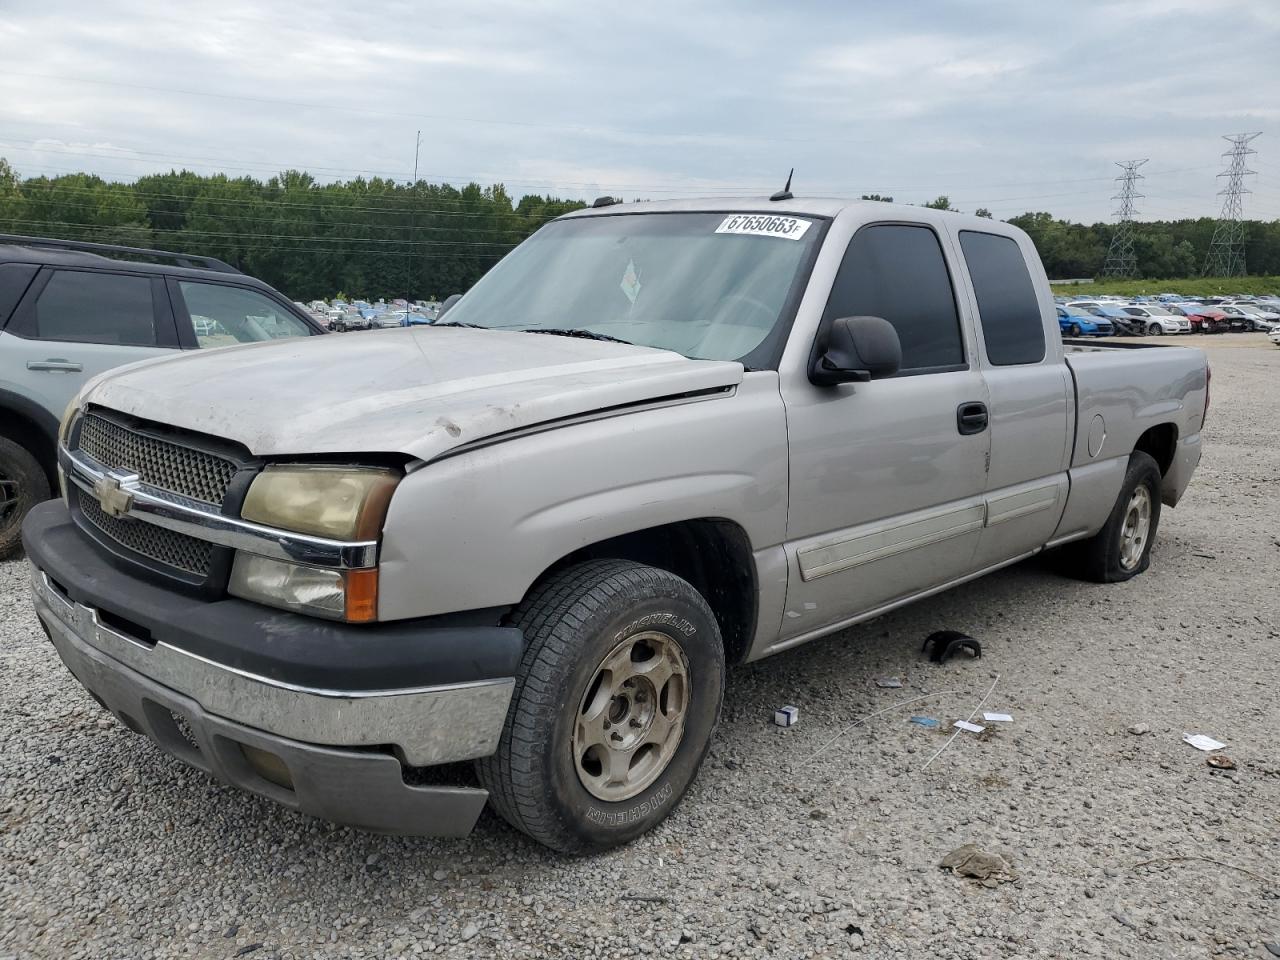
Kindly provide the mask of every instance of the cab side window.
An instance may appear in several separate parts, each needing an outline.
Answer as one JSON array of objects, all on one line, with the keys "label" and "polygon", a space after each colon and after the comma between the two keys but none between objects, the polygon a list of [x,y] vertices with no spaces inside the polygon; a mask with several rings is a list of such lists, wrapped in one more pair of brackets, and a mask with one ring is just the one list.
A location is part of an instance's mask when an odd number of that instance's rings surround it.
[{"label": "cab side window", "polygon": [[877,224],[862,228],[851,240],[836,277],[823,319],[824,327],[836,318],[855,316],[878,316],[893,324],[901,342],[903,358],[899,376],[962,369],[967,366],[953,286],[937,235],[927,225]]},{"label": "cab side window", "polygon": [[30,310],[24,308],[11,330],[16,334],[32,339],[119,345],[159,346],[151,281],[146,277],[71,270],[55,270]]},{"label": "cab side window", "polygon": [[1037,363],[1045,358],[1045,337],[1039,302],[1023,255],[1016,241],[1009,237],[972,231],[960,231],[960,242],[975,293],[988,358],[993,365],[1011,365]]}]

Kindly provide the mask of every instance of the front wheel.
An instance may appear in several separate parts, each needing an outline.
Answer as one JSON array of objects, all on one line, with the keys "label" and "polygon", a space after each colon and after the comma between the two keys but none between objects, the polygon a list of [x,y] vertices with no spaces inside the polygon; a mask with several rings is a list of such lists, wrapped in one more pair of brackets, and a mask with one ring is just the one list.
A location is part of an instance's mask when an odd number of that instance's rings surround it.
[{"label": "front wheel", "polygon": [[38,461],[24,446],[0,436],[0,560],[18,551],[21,540],[21,526],[26,513],[35,505],[49,498],[50,488],[47,476]]},{"label": "front wheel", "polygon": [[513,624],[524,629],[526,648],[496,754],[476,762],[478,775],[499,815],[537,841],[562,852],[577,853],[606,849],[632,840],[664,820],[689,788],[705,755],[720,712],[725,678],[724,652],[717,623],[704,598],[688,582],[664,570],[623,560],[592,560],[555,573],[533,589],[513,614]]},{"label": "front wheel", "polygon": [[1163,334],[1163,328],[1158,324],[1152,323],[1147,328],[1147,333],[1152,336],[1159,336]]},{"label": "front wheel", "polygon": [[1105,525],[1095,536],[1081,544],[1082,575],[1096,582],[1119,582],[1127,580],[1145,571],[1149,567],[1151,550],[1156,535],[1161,509],[1160,493],[1162,476],[1158,464],[1148,453],[1137,451],[1131,454],[1122,488]]},{"label": "front wheel", "polygon": [[1081,327],[1076,323],[1072,323],[1068,329],[1068,332],[1071,337],[1079,337],[1081,334]]}]

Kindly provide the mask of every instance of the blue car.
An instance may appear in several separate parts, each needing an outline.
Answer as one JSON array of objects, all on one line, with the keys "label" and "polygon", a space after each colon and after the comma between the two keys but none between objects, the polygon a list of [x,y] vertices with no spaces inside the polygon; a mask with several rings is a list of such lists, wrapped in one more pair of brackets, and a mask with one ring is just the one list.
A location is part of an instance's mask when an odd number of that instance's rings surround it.
[{"label": "blue car", "polygon": [[1110,336],[1113,331],[1111,323],[1104,319],[1096,316],[1081,308],[1061,305],[1056,307],[1061,332],[1065,335],[1073,337],[1088,336]]},{"label": "blue car", "polygon": [[412,312],[404,315],[401,320],[401,326],[425,325],[429,325],[434,322],[432,319],[420,313]]}]

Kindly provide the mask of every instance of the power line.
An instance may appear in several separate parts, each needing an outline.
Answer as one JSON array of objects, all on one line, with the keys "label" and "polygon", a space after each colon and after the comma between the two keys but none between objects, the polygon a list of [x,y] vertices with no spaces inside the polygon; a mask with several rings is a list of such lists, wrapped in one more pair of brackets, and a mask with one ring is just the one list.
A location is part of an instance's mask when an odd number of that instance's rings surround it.
[{"label": "power line", "polygon": [[[501,247],[509,250],[518,244],[513,242],[450,240],[411,240],[337,236],[321,237],[284,234],[272,234],[204,231],[181,228],[145,227],[154,233],[223,238],[240,238],[286,240],[307,242],[342,241],[348,242],[376,244],[410,244],[416,246],[441,246],[445,247],[472,246]],[[7,218],[5,222],[32,225],[114,228],[128,227],[134,224],[119,224],[115,225],[89,224],[72,221],[34,220],[14,218]]]},{"label": "power line", "polygon": [[1214,233],[1202,272],[1203,276],[1244,276],[1246,272],[1244,243],[1246,232],[1243,216],[1243,195],[1249,192],[1243,185],[1244,176],[1255,172],[1247,168],[1247,157],[1257,152],[1247,145],[1262,133],[1255,132],[1223,136],[1233,147],[1222,155],[1229,159],[1228,168],[1219,177],[1227,176],[1227,186],[1218,194],[1224,197],[1220,219]]},{"label": "power line", "polygon": [[1115,179],[1121,184],[1120,192],[1112,198],[1120,201],[1120,208],[1115,212],[1118,219],[1116,229],[1112,237],[1103,271],[1103,277],[1127,278],[1137,274],[1137,261],[1134,249],[1134,236],[1133,221],[1137,213],[1135,201],[1143,196],[1136,191],[1137,180],[1146,178],[1137,171],[1150,160],[1146,159],[1117,162],[1124,173]]}]

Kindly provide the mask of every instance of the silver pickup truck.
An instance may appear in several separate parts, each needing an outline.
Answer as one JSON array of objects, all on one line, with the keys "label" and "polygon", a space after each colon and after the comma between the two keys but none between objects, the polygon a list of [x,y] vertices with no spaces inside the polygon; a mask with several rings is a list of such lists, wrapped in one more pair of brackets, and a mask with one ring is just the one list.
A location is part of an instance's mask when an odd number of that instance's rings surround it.
[{"label": "silver pickup truck", "polygon": [[138,363],[87,384],[60,426],[61,499],[33,509],[23,528],[39,618],[69,670],[115,716],[183,761],[296,810],[378,831],[459,836],[470,831],[486,802],[514,826],[559,851],[602,850],[660,823],[687,790],[708,748],[720,711],[727,665],[779,653],[1051,548],[1071,544],[1081,574],[1101,582],[1125,580],[1147,569],[1162,505],[1177,504],[1199,460],[1210,378],[1202,353],[1177,347],[1064,347],[1047,281],[1028,236],[1003,223],[909,206],[783,198],[596,205],[543,226],[431,326],[249,346]]}]

